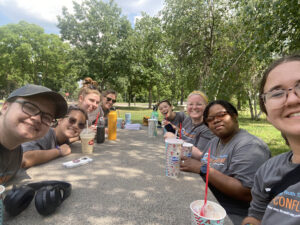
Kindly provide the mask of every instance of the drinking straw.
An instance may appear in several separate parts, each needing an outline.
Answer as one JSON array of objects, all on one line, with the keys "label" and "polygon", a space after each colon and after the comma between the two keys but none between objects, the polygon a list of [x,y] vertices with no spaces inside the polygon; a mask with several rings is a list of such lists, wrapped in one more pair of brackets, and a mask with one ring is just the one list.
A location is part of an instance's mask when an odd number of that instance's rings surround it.
[{"label": "drinking straw", "polygon": [[180,123],[179,133],[180,131],[179,135],[179,139],[183,139],[181,137],[182,123]]},{"label": "drinking straw", "polygon": [[97,123],[99,118],[100,112],[98,112],[94,125],[97,126]]},{"label": "drinking straw", "polygon": [[204,204],[201,209],[200,214],[200,216],[205,216],[206,213],[205,208],[207,203],[207,199],[208,185],[209,169],[210,165],[209,161],[210,163],[210,155],[211,149],[209,148],[208,156],[207,160],[207,164],[206,179],[205,193],[205,197]]}]

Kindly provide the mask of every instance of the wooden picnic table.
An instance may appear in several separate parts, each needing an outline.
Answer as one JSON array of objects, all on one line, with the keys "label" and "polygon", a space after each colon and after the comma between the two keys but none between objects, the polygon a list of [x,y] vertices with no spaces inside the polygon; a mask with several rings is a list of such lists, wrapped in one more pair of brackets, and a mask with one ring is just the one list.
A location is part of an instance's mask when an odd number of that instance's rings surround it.
[{"label": "wooden picnic table", "polygon": [[[13,180],[14,185],[47,180],[60,180],[72,183],[72,192],[69,198],[64,201],[54,214],[45,217],[38,214],[35,208],[34,201],[17,217],[10,217],[5,213],[4,218],[4,225],[38,225],[42,224],[69,225],[110,225],[114,224],[131,225],[191,225],[191,218],[190,203],[195,200],[204,199],[205,184],[199,175],[191,173],[181,173],[180,178],[170,178],[165,176],[165,147],[160,129],[158,137],[148,139],[146,127],[139,131],[127,130],[118,130],[117,141],[106,141],[102,144],[95,144],[93,154],[89,155],[94,162],[74,168],[63,168],[62,163],[82,157],[80,141],[71,145],[72,154],[35,167],[30,168],[22,172]],[[208,200],[216,201],[213,195],[209,191]],[[232,225],[231,221],[226,216],[225,225]]]}]

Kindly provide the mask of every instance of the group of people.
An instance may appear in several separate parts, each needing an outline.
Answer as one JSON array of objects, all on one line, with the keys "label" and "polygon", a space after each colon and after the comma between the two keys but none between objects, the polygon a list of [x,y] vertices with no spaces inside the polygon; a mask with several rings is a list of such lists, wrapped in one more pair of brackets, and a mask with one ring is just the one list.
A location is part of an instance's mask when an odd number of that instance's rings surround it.
[{"label": "group of people", "polygon": [[[300,224],[299,206],[300,192],[300,180],[297,173],[300,172],[300,54],[281,58],[273,63],[265,72],[261,81],[260,94],[260,108],[266,115],[267,120],[280,131],[291,149],[291,151],[272,158],[268,147],[263,141],[239,127],[237,110],[230,102],[222,100],[216,100],[209,103],[207,98],[203,92],[195,91],[190,94],[187,99],[187,116],[173,111],[171,103],[167,100],[158,103],[158,107],[164,118],[163,125],[172,127],[174,130],[166,129],[165,138],[181,137],[186,142],[193,143],[192,158],[182,157],[180,167],[182,171],[197,173],[204,179],[207,172],[207,166],[209,162],[209,187],[218,201],[224,208],[234,224],[251,224],[255,225],[262,224]],[[211,161],[207,162],[209,150]]]},{"label": "group of people", "polygon": [[112,90],[105,91],[101,93],[98,88],[98,84],[90,78],[85,78],[83,85],[79,92],[77,104],[68,106],[66,100],[59,94],[45,87],[37,85],[29,84],[14,91],[8,96],[2,107],[0,115],[0,184],[4,184],[12,178],[18,171],[21,167],[28,168],[43,163],[47,162],[58,157],[65,156],[71,153],[70,143],[80,139],[79,134],[86,126],[86,121],[89,121],[89,127],[94,123],[97,117],[107,118],[108,112],[116,101],[116,92]]},{"label": "group of people", "polygon": [[[224,208],[234,224],[251,224],[255,225],[264,224],[299,224],[300,220],[299,207],[300,191],[300,181],[297,173],[300,168],[300,54],[281,58],[273,63],[265,72],[262,79],[260,89],[260,106],[268,121],[281,132],[291,150],[283,154],[271,158],[269,148],[263,141],[239,127],[237,110],[230,102],[222,100],[209,102],[207,97],[202,91],[194,91],[187,97],[187,116],[181,112],[174,112],[171,104],[167,99],[158,103],[158,108],[163,116],[163,126],[168,127],[165,138],[173,138],[178,135],[185,141],[193,144],[192,158],[182,157],[180,167],[182,171],[197,173],[204,179],[209,167],[209,186],[218,201]],[[21,165],[26,168],[45,162],[57,157],[70,154],[71,150],[69,144],[78,138],[80,132],[85,126],[87,119],[92,126],[98,116],[106,117],[110,109],[116,101],[116,94],[113,90],[100,93],[93,79],[87,78],[79,94],[77,105],[68,106],[64,98],[59,94],[45,87],[34,85],[26,85],[12,92],[3,104],[0,115],[0,184],[5,183],[15,175]],[[208,155],[210,151],[210,160],[208,163]]]}]

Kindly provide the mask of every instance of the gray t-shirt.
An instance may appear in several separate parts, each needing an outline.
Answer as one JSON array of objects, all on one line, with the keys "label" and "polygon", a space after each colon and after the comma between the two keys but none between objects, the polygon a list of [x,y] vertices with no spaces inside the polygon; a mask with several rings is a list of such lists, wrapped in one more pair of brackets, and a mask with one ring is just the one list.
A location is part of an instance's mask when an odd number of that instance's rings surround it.
[{"label": "gray t-shirt", "polygon": [[[240,181],[245,188],[252,188],[255,173],[260,166],[271,157],[271,155],[268,147],[262,140],[242,129],[240,129],[230,141],[224,145],[223,145],[218,137],[211,140],[207,145],[201,161],[207,161],[209,146],[211,149],[211,153],[210,166],[226,175],[234,178]],[[228,215],[232,214],[241,216],[241,219],[247,216],[247,212],[249,207],[249,203],[243,202],[226,195],[211,185],[210,188],[219,202],[225,209]]]},{"label": "gray t-shirt", "polygon": [[186,117],[184,121],[183,120],[182,128],[181,132],[182,138],[184,141],[192,144],[198,148],[202,151],[205,147],[209,140],[210,140],[215,136],[204,123],[198,124],[199,125],[195,125],[192,123],[192,119],[190,117]]},{"label": "gray t-shirt", "polygon": [[261,220],[264,225],[270,224],[274,225],[278,224],[291,225],[300,225],[300,208],[299,204],[300,200],[300,182],[292,185],[272,199],[271,200],[270,194],[274,185],[281,181],[288,173],[296,168],[300,164],[293,164],[291,161],[292,153],[291,151],[274,157],[266,162],[261,167],[257,172],[255,176],[254,183],[253,187],[251,191],[253,197],[249,209],[248,216],[251,216]]},{"label": "gray t-shirt", "polygon": [[184,120],[185,120],[186,116],[184,112],[175,112],[176,114],[174,119],[172,120],[167,120],[169,121],[174,125],[178,127],[179,127],[181,122],[182,124]]},{"label": "gray t-shirt", "polygon": [[55,132],[53,128],[50,128],[47,134],[43,137],[37,140],[28,142],[22,144],[23,152],[34,150],[47,150],[56,148],[58,144],[56,138]]},{"label": "gray t-shirt", "polygon": [[0,178],[1,182],[5,183],[14,176],[20,168],[21,167],[22,159],[22,147],[20,146],[12,150],[9,150],[0,144]]}]

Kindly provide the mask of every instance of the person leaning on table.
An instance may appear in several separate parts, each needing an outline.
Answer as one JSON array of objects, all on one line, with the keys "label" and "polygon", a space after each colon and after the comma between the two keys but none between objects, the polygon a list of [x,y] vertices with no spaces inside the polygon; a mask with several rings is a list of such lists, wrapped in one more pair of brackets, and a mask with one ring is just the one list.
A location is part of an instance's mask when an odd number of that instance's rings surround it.
[{"label": "person leaning on table", "polygon": [[[198,149],[203,149],[206,145],[214,136],[207,126],[203,123],[203,113],[208,102],[207,96],[201,91],[193,91],[188,95],[187,102],[187,111],[188,117],[185,118],[182,124],[181,137],[184,141],[190,143],[194,145],[192,150],[194,158],[200,158],[202,154]],[[168,131],[165,135],[165,138],[173,138],[176,136],[172,133]]]},{"label": "person leaning on table", "polygon": [[61,156],[65,156],[71,154],[71,149],[69,145],[71,143],[69,140],[79,136],[81,131],[85,128],[88,116],[84,110],[78,107],[74,106],[70,106],[67,113],[65,117],[59,120],[55,128],[50,128],[47,134],[43,137],[39,139],[34,141],[28,142],[22,144],[23,152],[23,156],[22,167],[27,168],[43,163],[47,162]]},{"label": "person leaning on table", "polygon": [[276,128],[280,131],[287,141],[291,151],[279,155],[269,160],[257,171],[254,181],[254,185],[251,191],[252,195],[252,199],[247,217],[242,224],[250,223],[256,225],[260,224],[283,225],[299,225],[300,223],[300,134],[300,54],[296,55],[284,57],[274,62],[265,72],[261,82],[260,91],[260,105],[261,109],[266,115],[268,121]]},{"label": "person leaning on table", "polygon": [[209,186],[218,201],[224,208],[234,224],[241,224],[242,220],[246,217],[251,199],[251,195],[250,190],[253,184],[254,175],[257,170],[265,161],[269,159],[271,155],[267,145],[260,139],[244,130],[239,128],[238,119],[238,113],[234,106],[227,101],[217,100],[208,104],[203,115],[205,123],[209,128],[217,137],[214,138],[206,145],[201,161],[182,157],[181,165],[181,170],[190,172],[199,173],[204,179],[206,174],[208,150],[211,149],[209,176]]},{"label": "person leaning on table", "polygon": [[2,107],[0,117],[0,182],[1,184],[5,183],[13,177],[17,172],[21,165],[22,159],[22,149],[21,145],[22,143],[40,138],[45,135],[56,118],[60,118],[64,116],[67,110],[67,104],[63,96],[45,87],[31,84],[29,84],[12,92],[5,101]]}]

